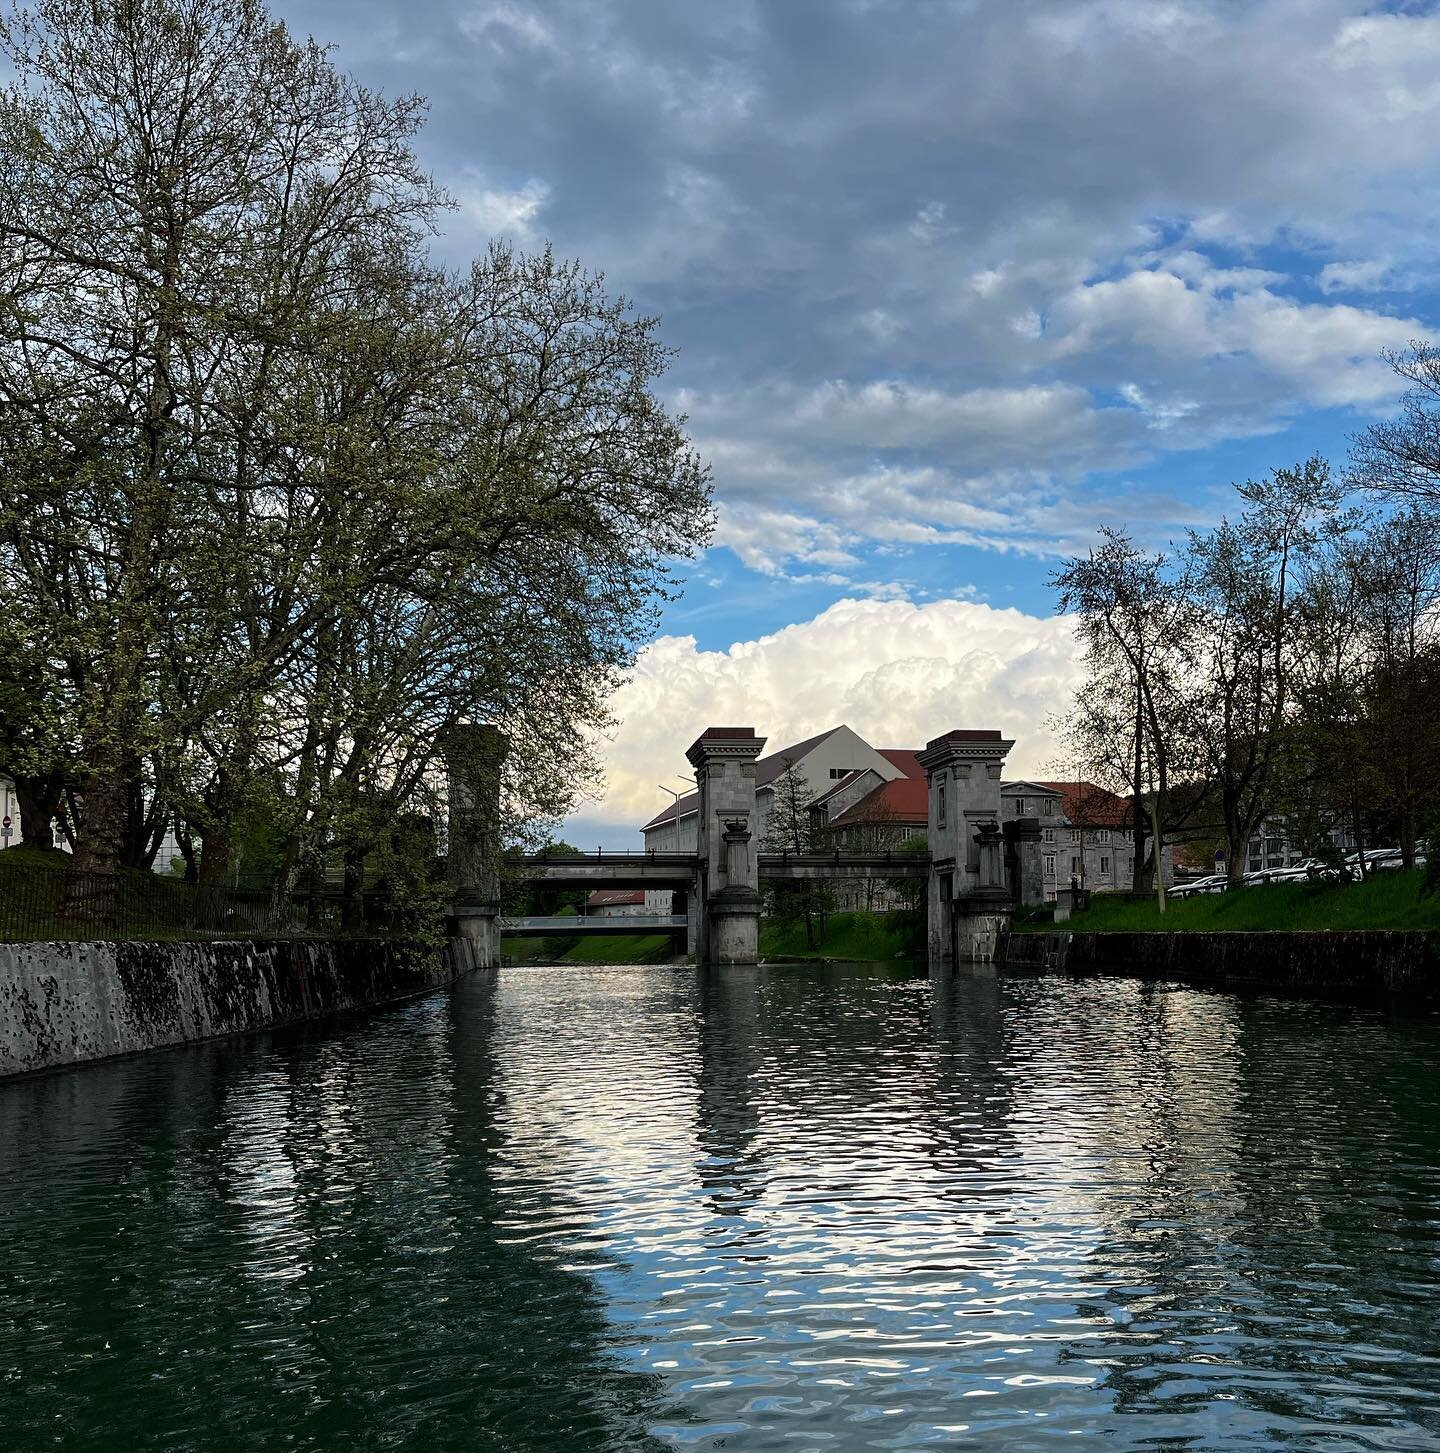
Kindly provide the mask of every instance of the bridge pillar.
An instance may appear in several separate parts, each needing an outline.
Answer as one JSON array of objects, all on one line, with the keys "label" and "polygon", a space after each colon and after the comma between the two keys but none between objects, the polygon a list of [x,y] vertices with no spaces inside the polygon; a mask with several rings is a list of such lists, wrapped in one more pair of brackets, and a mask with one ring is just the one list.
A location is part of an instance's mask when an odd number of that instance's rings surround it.
[{"label": "bridge pillar", "polygon": [[1000,781],[1004,760],[1014,743],[993,730],[954,730],[929,742],[918,758],[926,772],[929,789],[928,833],[931,857],[928,904],[928,947],[931,964],[949,965],[957,960],[991,960],[1013,902],[1007,879],[1001,817]]},{"label": "bridge pillar", "polygon": [[497,726],[463,724],[449,728],[443,746],[448,778],[448,841],[447,874],[452,900],[451,914],[454,935],[468,942],[476,967],[496,967],[500,961],[499,892],[500,840],[500,774],[509,747]]},{"label": "bridge pillar", "polygon": [[765,743],[751,728],[709,727],[686,754],[694,769],[699,793],[697,852],[699,864],[694,910],[697,930],[696,961],[708,965],[754,964],[757,958],[760,905],[756,832],[755,763]]}]

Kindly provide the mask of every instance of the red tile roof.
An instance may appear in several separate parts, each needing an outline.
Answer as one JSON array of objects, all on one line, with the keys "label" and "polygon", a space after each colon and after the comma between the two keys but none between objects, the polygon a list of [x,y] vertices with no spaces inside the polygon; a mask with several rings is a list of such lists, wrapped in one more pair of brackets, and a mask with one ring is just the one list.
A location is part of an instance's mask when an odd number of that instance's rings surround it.
[{"label": "red tile roof", "polygon": [[644,890],[594,890],[587,896],[586,909],[607,906],[632,905],[643,905],[645,898]]},{"label": "red tile roof", "polygon": [[1079,782],[1044,781],[1036,784],[1062,794],[1062,811],[1071,824],[1079,826],[1118,827],[1129,825],[1130,801],[1093,783],[1083,781]]},{"label": "red tile roof", "polygon": [[883,784],[826,825],[831,829],[885,821],[906,826],[928,826],[928,787],[924,778],[901,777]]},{"label": "red tile roof", "polygon": [[925,771],[918,760],[918,751],[909,749],[878,749],[880,755],[904,773],[905,777],[925,780]]}]

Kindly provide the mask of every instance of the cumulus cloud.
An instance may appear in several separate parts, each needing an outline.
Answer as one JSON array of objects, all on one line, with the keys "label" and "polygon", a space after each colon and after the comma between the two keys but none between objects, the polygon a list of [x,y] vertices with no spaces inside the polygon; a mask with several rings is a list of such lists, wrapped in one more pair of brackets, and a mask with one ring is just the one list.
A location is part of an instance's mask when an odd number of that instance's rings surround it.
[{"label": "cumulus cloud", "polygon": [[920,604],[901,599],[844,599],[814,618],[720,651],[699,650],[693,636],[663,636],[642,653],[633,677],[612,703],[622,725],[605,751],[608,784],[602,799],[586,810],[585,819],[637,828],[664,804],[656,785],[688,770],[683,752],[706,726],[721,722],[753,725],[775,749],[844,722],[877,747],[913,747],[952,727],[997,727],[1017,740],[1008,768],[1017,776],[1046,772],[1058,750],[1046,718],[1066,705],[1080,676],[1072,625],[1064,618],[1042,618],[966,600],[946,599]]}]

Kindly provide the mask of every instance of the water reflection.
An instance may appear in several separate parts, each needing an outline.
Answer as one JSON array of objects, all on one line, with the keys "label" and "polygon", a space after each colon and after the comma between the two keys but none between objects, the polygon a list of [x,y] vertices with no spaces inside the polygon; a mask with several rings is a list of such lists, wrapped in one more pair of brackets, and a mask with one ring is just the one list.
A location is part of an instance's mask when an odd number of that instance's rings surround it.
[{"label": "water reflection", "polygon": [[109,1447],[401,1447],[493,1449],[1047,1447],[1056,1439],[1104,1448],[1440,1447],[1440,1095],[1437,1021],[1111,980],[810,966],[703,974],[675,969],[513,970],[380,1016],[105,1065],[0,1088],[0,1362],[4,1447]]}]

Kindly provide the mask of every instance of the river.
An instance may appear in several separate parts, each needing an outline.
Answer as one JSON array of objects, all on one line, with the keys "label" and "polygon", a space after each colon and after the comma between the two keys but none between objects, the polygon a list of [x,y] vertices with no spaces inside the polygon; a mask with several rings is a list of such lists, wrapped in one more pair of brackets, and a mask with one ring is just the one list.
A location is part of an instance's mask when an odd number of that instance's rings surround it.
[{"label": "river", "polygon": [[1440,1020],[1368,1008],[1201,991],[1129,980],[963,973],[943,979],[883,966],[785,966],[702,975],[684,968],[514,968],[378,1013],[86,1067],[0,1086],[0,1448],[609,1450],[1134,1449],[1440,1449]]}]

